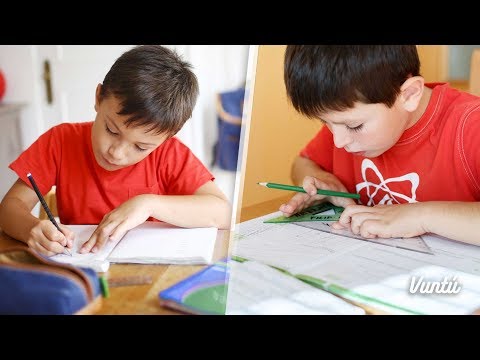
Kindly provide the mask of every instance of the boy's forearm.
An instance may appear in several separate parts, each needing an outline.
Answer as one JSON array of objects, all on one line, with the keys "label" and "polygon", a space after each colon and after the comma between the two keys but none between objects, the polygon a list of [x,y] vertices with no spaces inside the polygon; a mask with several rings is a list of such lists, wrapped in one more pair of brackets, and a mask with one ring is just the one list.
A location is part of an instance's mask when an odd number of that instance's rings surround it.
[{"label": "boy's forearm", "polygon": [[40,220],[36,217],[32,215],[30,210],[18,199],[14,198],[5,198],[0,205],[0,229],[11,237],[23,242],[27,242],[30,231]]},{"label": "boy's forearm", "polygon": [[231,220],[231,207],[228,201],[213,195],[181,195],[177,196],[171,195],[146,195],[149,208],[151,209],[151,216],[156,219],[181,227],[216,227],[220,229],[229,229]]},{"label": "boy's forearm", "polygon": [[452,239],[476,245],[480,245],[480,202],[463,202],[440,201],[434,202],[417,203],[421,206],[421,219],[424,229],[428,232],[434,233]]},{"label": "boy's forearm", "polygon": [[312,176],[321,180],[324,180],[332,175],[332,174],[320,168],[316,163],[309,159],[299,156],[297,156],[294,161],[291,170],[291,177],[294,184],[301,187],[305,176]]}]

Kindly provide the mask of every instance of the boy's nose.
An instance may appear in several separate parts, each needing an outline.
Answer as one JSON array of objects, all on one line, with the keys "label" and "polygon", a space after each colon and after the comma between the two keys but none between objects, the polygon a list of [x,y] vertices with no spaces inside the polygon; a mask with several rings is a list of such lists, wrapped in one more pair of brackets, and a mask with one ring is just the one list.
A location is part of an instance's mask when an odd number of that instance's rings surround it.
[{"label": "boy's nose", "polygon": [[351,137],[346,131],[339,130],[333,132],[334,142],[335,146],[338,148],[343,148],[352,142],[352,138]]},{"label": "boy's nose", "polygon": [[125,157],[125,147],[121,145],[113,145],[109,148],[108,152],[112,159],[112,160],[116,161],[120,161],[121,160]]}]

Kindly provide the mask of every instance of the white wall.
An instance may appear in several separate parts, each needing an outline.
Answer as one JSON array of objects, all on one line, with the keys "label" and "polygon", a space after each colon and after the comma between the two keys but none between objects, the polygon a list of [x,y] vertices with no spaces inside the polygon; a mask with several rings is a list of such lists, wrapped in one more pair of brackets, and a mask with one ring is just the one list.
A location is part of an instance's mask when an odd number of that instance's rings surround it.
[{"label": "white wall", "polygon": [[203,149],[195,153],[205,165],[209,166],[212,160],[212,150],[218,136],[215,103],[216,93],[235,89],[243,85],[246,79],[249,45],[191,45],[189,46],[177,46],[176,51],[183,55],[185,60],[189,61],[192,65],[199,82],[200,94],[192,117],[180,132],[178,136],[194,150]]},{"label": "white wall", "polygon": [[26,105],[22,113],[22,148],[24,149],[32,143],[38,136],[42,126],[38,117],[39,106],[38,89],[41,79],[39,74],[35,66],[36,52],[35,46],[27,45],[20,46],[12,45],[0,45],[0,66],[6,79],[6,92],[2,102],[20,102]]},{"label": "white wall", "polygon": [[[2,46],[0,48],[0,65],[5,75],[7,83],[7,90],[4,101],[21,102],[27,103],[22,119],[22,148],[27,148],[39,135],[58,122],[81,122],[94,120],[94,97],[96,85],[101,82],[115,60],[133,45],[73,45],[51,46],[32,45],[26,46]],[[183,56],[184,60],[190,62],[199,81],[200,95],[192,117],[178,135],[207,166],[211,163],[213,146],[217,138],[217,123],[215,109],[215,94],[222,91],[230,90],[242,85],[245,80],[249,45],[168,45]],[[60,121],[56,120],[49,109],[45,107],[45,93],[42,66],[43,59],[48,50],[51,57],[52,48],[56,50],[56,58],[51,58],[54,93],[55,101],[59,102]],[[69,101],[67,92],[59,93],[58,89],[74,87],[75,101]],[[61,63],[69,64],[69,67],[57,66]]]}]

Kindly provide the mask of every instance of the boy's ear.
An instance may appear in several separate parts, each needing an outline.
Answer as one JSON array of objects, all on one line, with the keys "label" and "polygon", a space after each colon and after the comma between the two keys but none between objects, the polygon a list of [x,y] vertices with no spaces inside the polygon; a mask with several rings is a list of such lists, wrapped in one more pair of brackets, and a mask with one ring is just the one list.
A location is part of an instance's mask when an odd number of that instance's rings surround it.
[{"label": "boy's ear", "polygon": [[99,83],[96,88],[95,99],[95,103],[94,108],[97,113],[98,109],[100,103],[100,99],[101,99],[100,95],[102,84]]},{"label": "boy's ear", "polygon": [[407,79],[402,85],[400,89],[401,93],[400,92],[401,99],[403,106],[407,111],[412,112],[416,110],[419,104],[423,94],[425,81],[423,77],[419,76],[415,76]]}]

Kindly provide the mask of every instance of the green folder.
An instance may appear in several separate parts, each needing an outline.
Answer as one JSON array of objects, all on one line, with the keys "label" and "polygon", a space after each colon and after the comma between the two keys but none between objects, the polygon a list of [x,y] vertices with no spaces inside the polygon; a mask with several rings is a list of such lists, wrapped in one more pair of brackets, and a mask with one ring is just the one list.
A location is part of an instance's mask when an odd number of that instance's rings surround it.
[{"label": "green folder", "polygon": [[[288,223],[293,222],[316,221],[339,221],[340,216],[344,209],[343,207],[336,206],[328,202],[324,202],[307,208],[300,212],[289,217],[281,216],[266,220],[264,223]],[[321,214],[326,212],[329,212],[329,214]]]}]

